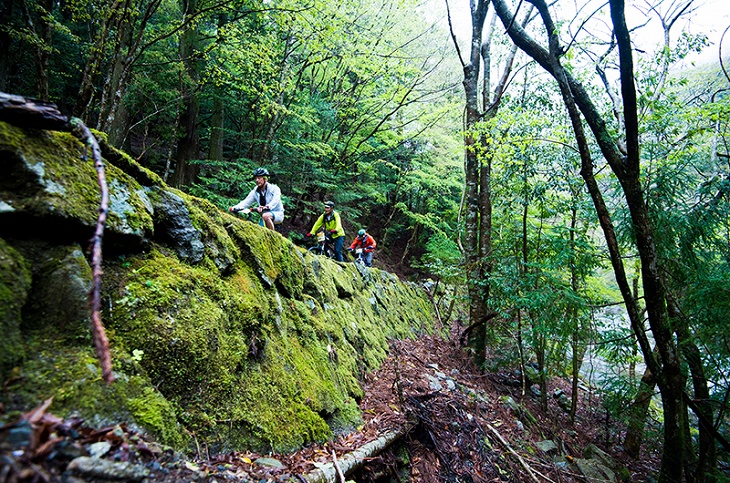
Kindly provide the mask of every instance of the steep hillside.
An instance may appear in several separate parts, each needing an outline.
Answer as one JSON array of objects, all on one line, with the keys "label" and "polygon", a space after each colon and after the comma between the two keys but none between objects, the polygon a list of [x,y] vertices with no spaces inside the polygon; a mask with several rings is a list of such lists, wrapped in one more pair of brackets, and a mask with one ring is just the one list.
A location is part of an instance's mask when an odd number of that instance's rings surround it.
[{"label": "steep hillside", "polygon": [[278,234],[222,212],[208,202],[176,191],[126,156],[101,142],[111,202],[104,240],[103,319],[110,342],[115,382],[107,386],[102,380],[90,338],[87,294],[92,283],[87,246],[97,220],[99,198],[96,173],[90,161],[82,159],[84,148],[71,134],[19,129],[0,122],[0,327],[5,336],[0,341],[0,377],[4,382],[1,403],[5,422],[53,397],[49,411],[66,418],[73,413],[97,426],[124,420],[174,448],[206,447],[214,451],[245,449],[289,451],[359,425],[362,419],[357,403],[363,394],[359,377],[378,367],[388,353],[388,340],[432,332],[432,306],[422,290],[380,270],[339,263],[309,255]]}]

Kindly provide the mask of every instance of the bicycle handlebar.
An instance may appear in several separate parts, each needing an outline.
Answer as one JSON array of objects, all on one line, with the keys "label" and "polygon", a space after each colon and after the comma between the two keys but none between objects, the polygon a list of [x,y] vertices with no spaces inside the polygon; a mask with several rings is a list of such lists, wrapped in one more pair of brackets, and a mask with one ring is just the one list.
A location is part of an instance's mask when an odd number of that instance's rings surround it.
[{"label": "bicycle handlebar", "polygon": [[251,206],[253,207],[243,208],[237,208],[231,207],[229,211],[233,213],[238,213],[249,214],[253,212],[260,213],[262,213],[271,210],[265,209],[264,209],[260,212],[258,211],[257,207],[255,207]]}]

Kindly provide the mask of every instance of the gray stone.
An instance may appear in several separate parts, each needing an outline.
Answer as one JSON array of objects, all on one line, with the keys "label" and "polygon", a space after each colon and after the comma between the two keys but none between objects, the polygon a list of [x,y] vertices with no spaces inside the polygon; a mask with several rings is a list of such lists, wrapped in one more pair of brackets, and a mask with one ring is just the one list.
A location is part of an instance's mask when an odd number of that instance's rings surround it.
[{"label": "gray stone", "polygon": [[584,458],[597,460],[599,462],[603,465],[610,468],[616,468],[616,463],[610,455],[593,444],[590,444],[584,449],[583,454]]},{"label": "gray stone", "polygon": [[155,236],[170,244],[182,260],[192,263],[199,263],[205,255],[204,246],[199,231],[194,227],[188,210],[183,199],[174,193],[158,188],[152,188],[150,198],[154,207]]},{"label": "gray stone", "polygon": [[90,445],[88,449],[90,455],[95,458],[99,458],[103,456],[109,452],[111,448],[111,444],[107,441],[99,441],[101,442],[96,442]]},{"label": "gray stone", "polygon": [[558,448],[554,441],[550,440],[545,440],[536,443],[537,448],[544,452],[544,453],[549,454],[553,452],[558,452]]},{"label": "gray stone", "polygon": [[128,187],[116,179],[112,179],[109,183],[109,215],[116,217],[117,221],[114,226],[115,231],[125,234],[136,236],[141,238],[145,236],[144,225],[136,228],[132,226],[129,219],[130,215],[136,215],[136,209],[130,201],[132,199],[138,197],[142,194],[145,200],[142,203],[149,215],[152,215],[153,209],[146,194],[141,190],[131,192]]},{"label": "gray stone", "polygon": [[3,441],[12,449],[17,449],[31,446],[30,445],[30,441],[32,436],[33,429],[31,425],[28,421],[23,420],[13,427],[8,430],[6,435]]},{"label": "gray stone", "polygon": [[90,319],[88,304],[88,294],[92,284],[92,270],[79,246],[62,246],[50,248],[43,245],[29,247],[26,258],[31,257],[37,261],[33,269],[33,286],[28,297],[29,301],[25,309],[26,313],[25,319],[28,327],[37,328],[49,326],[58,328],[67,340],[86,337],[89,332],[88,326]]},{"label": "gray stone", "polygon": [[612,483],[616,481],[614,472],[596,460],[588,459],[574,458],[574,462],[580,471],[589,483]]},{"label": "gray stone", "polygon": [[101,480],[102,479],[134,482],[141,481],[149,475],[149,470],[142,466],[126,462],[116,462],[97,458],[85,457],[75,458],[68,466],[68,471],[77,475],[91,479]]},{"label": "gray stone", "polygon": [[429,380],[430,389],[433,391],[439,391],[443,388],[438,378],[434,377],[430,375],[427,375],[427,376]]},{"label": "gray stone", "polygon": [[262,466],[266,466],[274,468],[280,468],[278,469],[284,468],[284,465],[279,461],[273,458],[259,458],[254,461],[255,464]]}]

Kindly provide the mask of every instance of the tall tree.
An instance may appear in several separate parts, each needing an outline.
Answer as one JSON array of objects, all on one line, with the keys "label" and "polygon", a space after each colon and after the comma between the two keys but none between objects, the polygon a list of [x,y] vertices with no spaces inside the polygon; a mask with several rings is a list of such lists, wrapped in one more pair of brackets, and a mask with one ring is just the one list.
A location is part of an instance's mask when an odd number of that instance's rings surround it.
[{"label": "tall tree", "polygon": [[[566,49],[560,42],[558,32],[546,3],[542,0],[527,0],[539,10],[548,40],[548,47],[543,47],[513,21],[514,15],[503,0],[492,0],[498,14],[513,41],[552,75],[558,84],[572,123],[582,160],[581,174],[589,189],[608,245],[614,270],[633,328],[647,365],[656,378],[660,390],[664,416],[664,450],[659,478],[663,481],[682,481],[684,477],[686,412],[683,401],[685,378],[681,369],[681,359],[668,309],[667,292],[661,271],[662,264],[658,255],[655,232],[641,184],[641,160],[639,146],[639,120],[630,35],[626,25],[623,0],[609,0],[613,30],[618,49],[624,128],[618,138],[611,130],[581,83],[576,80],[562,62]],[[656,343],[659,358],[655,357],[647,339],[636,299],[630,290],[612,222],[593,172],[593,161],[583,126],[584,121],[590,127],[601,151],[623,191],[623,197],[631,217],[636,249],[640,258],[644,296],[650,329]]]},{"label": "tall tree", "polygon": [[[487,327],[490,318],[496,314],[489,309],[489,294],[488,275],[491,270],[492,245],[491,240],[492,221],[491,174],[492,148],[489,144],[488,137],[479,129],[479,125],[497,115],[512,70],[517,48],[512,49],[504,60],[502,73],[492,92],[492,68],[491,64],[493,21],[485,38],[484,33],[489,4],[488,0],[470,0],[471,24],[471,39],[466,60],[462,55],[458,40],[451,23],[451,14],[447,3],[451,34],[464,74],[462,83],[465,95],[464,122],[464,170],[465,174],[463,203],[464,221],[464,248],[469,298],[469,312],[468,345],[477,363],[482,364],[485,359]],[[524,20],[525,25],[529,20],[530,10]]]},{"label": "tall tree", "polygon": [[200,78],[202,71],[202,59],[201,38],[202,34],[199,30],[198,23],[192,21],[198,14],[198,0],[182,0],[182,10],[185,20],[179,43],[179,58],[184,67],[180,77],[180,86],[182,102],[182,108],[180,113],[178,141],[175,157],[175,166],[172,184],[177,187],[189,186],[196,180],[199,168],[196,164],[190,162],[200,158],[199,131],[200,97]]}]

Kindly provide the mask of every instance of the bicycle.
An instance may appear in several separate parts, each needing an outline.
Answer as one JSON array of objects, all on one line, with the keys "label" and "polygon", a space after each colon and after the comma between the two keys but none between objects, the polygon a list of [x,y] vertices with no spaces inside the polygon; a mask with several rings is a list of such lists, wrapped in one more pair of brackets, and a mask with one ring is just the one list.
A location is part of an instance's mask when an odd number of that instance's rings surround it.
[{"label": "bicycle", "polygon": [[334,241],[333,241],[331,232],[320,231],[316,234],[317,240],[317,244],[309,248],[308,252],[318,255],[324,255],[331,259],[335,259]]},{"label": "bicycle", "polygon": [[364,266],[365,264],[365,260],[363,254],[364,253],[363,248],[357,248],[353,250],[349,250],[351,258],[354,263],[358,263]]}]

